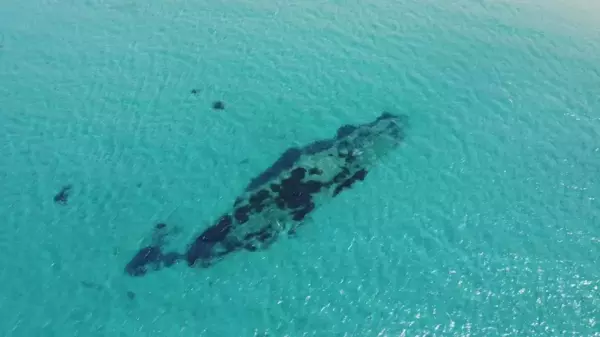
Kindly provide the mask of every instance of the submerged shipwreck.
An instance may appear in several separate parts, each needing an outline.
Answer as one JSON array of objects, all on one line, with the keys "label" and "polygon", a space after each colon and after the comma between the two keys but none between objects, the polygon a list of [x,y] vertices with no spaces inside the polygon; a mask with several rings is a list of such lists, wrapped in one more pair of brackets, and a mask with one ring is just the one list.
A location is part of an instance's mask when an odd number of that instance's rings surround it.
[{"label": "submerged shipwreck", "polygon": [[[153,243],[140,249],[125,267],[125,272],[132,276],[140,276],[182,262],[191,267],[208,267],[229,254],[240,250],[253,251],[266,249],[280,236],[294,233],[297,227],[303,224],[309,214],[330,199],[335,197],[358,181],[364,180],[370,169],[402,143],[407,125],[407,116],[384,112],[372,122],[358,125],[345,125],[339,128],[334,138],[316,141],[301,148],[294,147],[285,151],[273,165],[251,180],[243,192],[235,201],[229,211],[221,215],[215,223],[203,231],[186,247],[179,251],[165,252],[161,239],[153,240]],[[167,234],[165,224],[158,224],[155,229],[157,238]]]}]

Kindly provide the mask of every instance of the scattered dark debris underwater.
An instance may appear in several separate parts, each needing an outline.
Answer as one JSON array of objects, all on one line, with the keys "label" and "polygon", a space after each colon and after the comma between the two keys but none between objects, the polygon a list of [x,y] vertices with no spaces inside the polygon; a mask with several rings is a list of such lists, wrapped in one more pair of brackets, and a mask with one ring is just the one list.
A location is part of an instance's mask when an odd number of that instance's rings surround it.
[{"label": "scattered dark debris underwater", "polygon": [[55,203],[62,205],[67,205],[71,190],[72,190],[72,185],[69,184],[62,187],[62,189],[55,195],[53,199]]},{"label": "scattered dark debris underwater", "polygon": [[212,108],[215,110],[223,110],[225,109],[225,105],[224,102],[220,101],[216,101],[212,103]]},{"label": "scattered dark debris underwater", "polygon": [[164,252],[164,242],[169,233],[166,223],[155,225],[152,242],[138,251],[124,268],[126,273],[131,276],[144,276],[150,271],[156,271],[183,261],[189,266],[208,267],[231,253],[239,250],[254,251],[266,249],[282,234],[292,235],[304,222],[309,214],[329,199],[333,198],[359,181],[363,181],[372,167],[385,156],[400,146],[404,138],[404,132],[409,120],[406,116],[384,112],[373,122],[356,125],[344,125],[338,129],[334,138],[316,141],[301,148],[293,147],[288,149],[267,169],[250,181],[241,195],[235,200],[232,210],[220,216],[216,223],[200,233],[192,243],[187,246],[184,252]]}]

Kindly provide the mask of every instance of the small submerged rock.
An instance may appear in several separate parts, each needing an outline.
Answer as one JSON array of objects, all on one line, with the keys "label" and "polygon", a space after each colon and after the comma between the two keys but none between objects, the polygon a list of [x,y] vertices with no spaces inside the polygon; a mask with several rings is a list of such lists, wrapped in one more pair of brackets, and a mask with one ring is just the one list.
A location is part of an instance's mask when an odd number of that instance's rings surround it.
[{"label": "small submerged rock", "polygon": [[136,296],[136,294],[132,291],[127,291],[127,296],[130,300],[134,300]]},{"label": "small submerged rock", "polygon": [[66,185],[55,195],[53,199],[55,203],[57,203],[62,205],[66,205],[68,202],[69,195],[72,188],[72,185]]},{"label": "small submerged rock", "polygon": [[215,101],[214,103],[213,101],[212,108],[215,110],[224,110],[225,107],[224,102],[220,101]]}]

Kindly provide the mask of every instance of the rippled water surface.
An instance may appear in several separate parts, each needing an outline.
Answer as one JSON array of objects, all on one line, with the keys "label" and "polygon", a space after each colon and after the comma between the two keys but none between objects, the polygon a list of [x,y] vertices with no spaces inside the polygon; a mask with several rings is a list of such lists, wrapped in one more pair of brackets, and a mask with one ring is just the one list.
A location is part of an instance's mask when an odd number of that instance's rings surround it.
[{"label": "rippled water surface", "polygon": [[[353,1],[63,1],[19,0],[0,5],[0,271],[0,335],[9,337],[136,336],[599,336],[600,321],[600,137],[600,26],[594,18],[600,7],[589,1]],[[124,274],[123,267],[147,239],[155,223],[162,222],[179,227],[178,244],[184,244],[226,210],[251,179],[267,167],[286,149],[333,136],[340,125],[370,122],[383,111],[407,114],[411,120],[403,146],[370,172],[367,178],[314,212],[295,238],[282,239],[266,251],[236,254],[209,269],[195,270],[182,265],[135,279]],[[65,185],[72,185],[66,205],[52,199]],[[224,111],[210,108],[216,99],[225,102]]]}]

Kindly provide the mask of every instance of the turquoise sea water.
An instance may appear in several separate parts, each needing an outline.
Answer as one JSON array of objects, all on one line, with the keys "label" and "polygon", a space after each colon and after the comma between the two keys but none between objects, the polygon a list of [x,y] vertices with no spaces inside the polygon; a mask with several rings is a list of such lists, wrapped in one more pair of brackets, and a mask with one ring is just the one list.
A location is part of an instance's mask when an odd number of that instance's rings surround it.
[{"label": "turquoise sea water", "polygon": [[[600,326],[600,94],[600,26],[593,18],[598,6],[579,2],[487,1],[224,1],[57,1],[19,0],[0,4],[0,283],[0,336],[218,336],[599,336]],[[385,110],[409,115],[410,125],[404,145],[352,189],[317,210],[294,239],[282,239],[265,252],[239,253],[207,270],[193,270],[182,265],[137,279],[125,276],[122,269],[148,236],[154,224],[161,221],[183,228],[178,238],[183,244],[227,209],[251,178],[270,165],[286,148],[333,136],[341,124],[369,122]],[[53,196],[66,184],[74,186],[67,205],[53,203]],[[224,100],[225,111],[211,110],[213,100]]]}]

